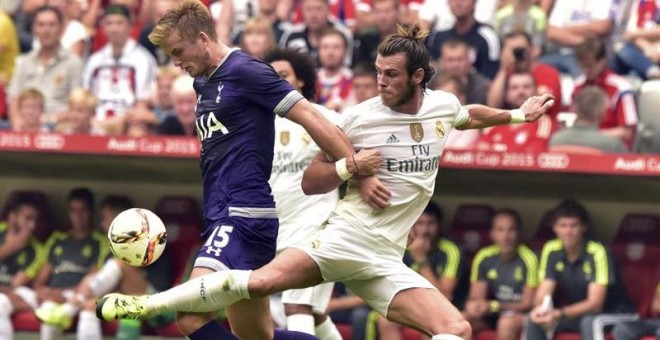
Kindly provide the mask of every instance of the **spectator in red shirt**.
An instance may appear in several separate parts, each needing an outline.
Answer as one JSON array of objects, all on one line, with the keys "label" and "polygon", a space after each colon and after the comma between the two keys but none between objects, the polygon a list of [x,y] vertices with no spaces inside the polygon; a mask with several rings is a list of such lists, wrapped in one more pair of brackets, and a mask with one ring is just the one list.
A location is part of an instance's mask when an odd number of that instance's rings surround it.
[{"label": "spectator in red shirt", "polygon": [[487,101],[487,105],[493,107],[502,107],[504,103],[506,86],[509,77],[512,72],[531,72],[535,81],[538,93],[548,93],[557,98],[556,104],[550,110],[548,114],[554,121],[561,108],[560,101],[562,97],[561,90],[561,82],[559,72],[553,67],[547,64],[539,63],[532,52],[532,44],[531,37],[526,33],[522,31],[517,31],[504,36],[503,43],[501,61],[499,70],[492,82],[488,92]]},{"label": "spectator in red shirt", "polygon": [[574,98],[586,85],[594,85],[600,88],[608,95],[609,105],[607,112],[600,125],[601,130],[604,134],[616,137],[623,141],[629,148],[632,144],[633,136],[638,122],[638,118],[635,103],[635,94],[632,86],[627,79],[613,72],[608,68],[608,64],[605,41],[601,39],[588,39],[577,47],[575,53],[579,64],[585,74],[577,79],[574,94]]},{"label": "spectator in red shirt", "polygon": [[[477,142],[477,149],[487,151],[520,152],[538,153],[546,150],[549,138],[553,129],[552,119],[546,115],[541,117],[538,121],[531,123],[503,125],[487,129],[482,136]],[[510,74],[506,88],[505,101],[505,108],[519,108],[527,98],[537,94],[537,89],[533,74],[526,72]]]},{"label": "spectator in red shirt", "polygon": [[317,83],[317,103],[337,112],[341,112],[344,108],[352,88],[352,70],[342,65],[346,55],[348,42],[345,37],[340,31],[333,29],[327,29],[321,36],[319,44],[319,58],[321,66],[317,74],[318,78]]}]

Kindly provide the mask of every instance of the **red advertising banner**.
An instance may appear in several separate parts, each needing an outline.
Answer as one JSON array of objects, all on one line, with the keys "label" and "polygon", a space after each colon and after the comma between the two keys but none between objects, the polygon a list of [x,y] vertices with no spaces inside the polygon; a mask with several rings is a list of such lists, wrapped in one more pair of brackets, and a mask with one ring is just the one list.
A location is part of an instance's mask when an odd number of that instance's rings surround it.
[{"label": "red advertising banner", "polygon": [[[627,154],[605,155],[590,155],[548,152],[536,154],[525,153],[468,151],[446,150],[441,160],[441,167],[448,168],[513,171],[585,173],[613,175],[660,176],[660,155],[643,155]],[[200,144],[197,139],[189,137],[172,137],[162,136],[138,138],[79,135],[64,135],[49,133],[19,133],[0,131],[0,152],[11,151],[82,154],[118,155],[175,158],[195,158],[199,156]]]}]

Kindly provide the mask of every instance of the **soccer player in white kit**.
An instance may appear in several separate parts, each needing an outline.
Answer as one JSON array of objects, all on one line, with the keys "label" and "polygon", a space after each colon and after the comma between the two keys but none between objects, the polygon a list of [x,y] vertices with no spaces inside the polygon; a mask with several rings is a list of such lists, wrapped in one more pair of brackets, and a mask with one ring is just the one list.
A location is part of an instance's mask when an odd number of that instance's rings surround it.
[{"label": "soccer player in white kit", "polygon": [[97,314],[105,319],[126,318],[142,319],[169,309],[187,311],[210,311],[243,299],[257,298],[288,289],[313,286],[323,282],[340,281],[389,320],[416,329],[434,340],[469,338],[472,333],[469,324],[455,307],[430,283],[403,263],[402,258],[408,234],[413,224],[431,198],[444,143],[451,128],[470,129],[505,124],[535,121],[548,111],[555,101],[548,95],[531,97],[519,109],[511,111],[495,109],[480,105],[461,106],[457,98],[446,92],[428,90],[424,87],[434,72],[429,65],[429,55],[423,41],[427,34],[417,26],[403,26],[379,46],[375,65],[378,72],[379,96],[345,111],[341,127],[356,149],[367,148],[379,150],[382,157],[380,171],[374,176],[364,177],[348,172],[346,164],[353,159],[328,160],[326,155],[319,154],[305,171],[302,186],[306,195],[330,192],[350,177],[347,194],[340,202],[330,218],[311,240],[284,251],[268,264],[254,271],[236,270],[217,272],[193,280],[160,294],[138,297],[114,294],[106,296],[97,307]]},{"label": "soccer player in white kit", "polygon": [[[312,236],[328,218],[336,206],[339,199],[338,189],[321,195],[305,196],[300,185],[304,171],[313,158],[320,150],[303,127],[277,115],[275,119],[275,141],[273,165],[269,183],[276,202],[276,208],[279,221],[279,229],[277,239],[277,253],[281,252],[285,249],[300,243]],[[315,335],[322,340],[341,340],[341,335],[332,321],[326,314],[327,307],[333,291],[334,283],[330,282],[311,287],[284,291],[282,297],[287,317],[287,329]],[[271,65],[277,73],[310,101],[313,107],[332,123],[339,126],[341,116],[337,113],[313,102],[316,91],[316,73],[314,63],[310,57],[292,49],[273,49],[262,58]]]}]

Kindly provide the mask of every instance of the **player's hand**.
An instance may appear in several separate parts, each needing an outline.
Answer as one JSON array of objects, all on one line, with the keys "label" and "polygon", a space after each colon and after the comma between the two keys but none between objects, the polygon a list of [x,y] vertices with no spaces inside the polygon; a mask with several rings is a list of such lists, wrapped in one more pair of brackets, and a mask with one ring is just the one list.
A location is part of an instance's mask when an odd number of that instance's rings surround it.
[{"label": "player's hand", "polygon": [[432,248],[431,244],[431,239],[426,235],[417,235],[412,241],[408,247],[411,255],[415,261],[420,262],[427,258]]},{"label": "player's hand", "polygon": [[482,318],[485,314],[488,307],[486,301],[480,300],[474,300],[466,302],[465,310],[466,312],[471,318],[478,319]]},{"label": "player's hand", "polygon": [[390,200],[391,195],[390,191],[384,186],[376,176],[368,176],[360,179],[360,192],[363,200],[371,207],[376,210],[381,210],[390,206],[389,198]]},{"label": "player's hand", "polygon": [[533,122],[537,120],[549,111],[555,103],[555,100],[553,96],[549,94],[544,94],[539,96],[533,96],[529,98],[522,104],[520,108],[525,115],[525,122]]},{"label": "player's hand", "polygon": [[[381,160],[380,151],[375,149],[362,149],[351,158],[353,159],[347,159],[347,165],[349,172],[363,176],[371,176],[377,173],[380,165]],[[354,158],[355,162],[352,162]]]},{"label": "player's hand", "polygon": [[2,247],[7,250],[10,254],[14,254],[18,252],[24,248],[28,243],[32,235],[32,229],[28,228],[20,228],[17,230],[13,230],[7,233]]}]

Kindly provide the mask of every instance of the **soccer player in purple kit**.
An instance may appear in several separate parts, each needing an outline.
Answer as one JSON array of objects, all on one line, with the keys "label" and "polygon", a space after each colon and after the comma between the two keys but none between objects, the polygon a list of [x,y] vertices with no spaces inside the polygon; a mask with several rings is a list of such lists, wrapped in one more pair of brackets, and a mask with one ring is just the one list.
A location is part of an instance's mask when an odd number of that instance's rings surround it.
[{"label": "soccer player in purple kit", "polygon": [[[149,36],[150,40],[171,55],[174,65],[186,71],[195,78],[194,87],[197,94],[196,115],[197,134],[201,141],[201,165],[203,181],[204,213],[207,227],[203,234],[205,241],[194,264],[191,278],[199,277],[213,272],[234,269],[258,269],[275,257],[278,222],[274,201],[268,183],[273,159],[275,114],[285,117],[303,126],[318,145],[332,158],[342,160],[343,170],[351,173],[372,174],[376,171],[380,158],[377,151],[363,151],[355,155],[352,147],[342,132],[319,113],[267,64],[251,57],[237,49],[230,48],[219,41],[208,9],[199,0],[182,0],[159,20]],[[228,317],[234,334],[243,339],[304,339],[313,337],[300,333],[273,330],[267,298],[239,301],[227,307]],[[177,323],[182,332],[192,339],[216,339],[220,336],[230,337],[227,331],[213,321],[215,313],[178,313]],[[199,294],[206,296],[203,287]]]}]

